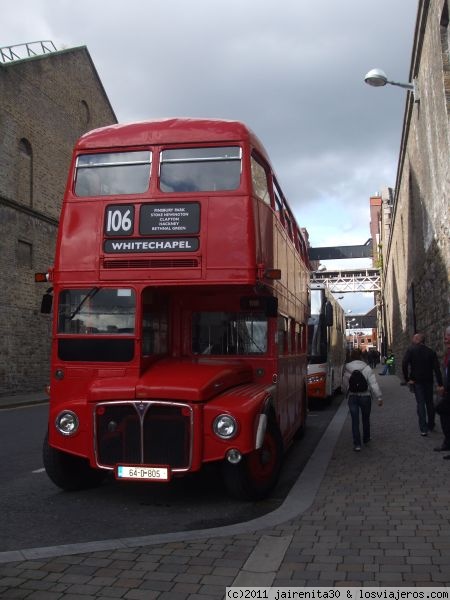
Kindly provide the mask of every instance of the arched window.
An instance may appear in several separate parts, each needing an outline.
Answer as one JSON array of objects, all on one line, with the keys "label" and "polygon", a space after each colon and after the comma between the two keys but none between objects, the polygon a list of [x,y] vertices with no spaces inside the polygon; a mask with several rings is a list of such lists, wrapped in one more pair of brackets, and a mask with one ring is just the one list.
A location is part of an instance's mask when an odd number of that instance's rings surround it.
[{"label": "arched window", "polygon": [[17,179],[17,201],[22,204],[25,204],[29,206],[33,206],[33,157],[31,144],[26,138],[22,138],[19,143]]},{"label": "arched window", "polygon": [[88,105],[86,101],[82,100],[81,102],[81,106],[82,118],[83,124],[89,124],[91,118],[90,115],[90,110]]}]

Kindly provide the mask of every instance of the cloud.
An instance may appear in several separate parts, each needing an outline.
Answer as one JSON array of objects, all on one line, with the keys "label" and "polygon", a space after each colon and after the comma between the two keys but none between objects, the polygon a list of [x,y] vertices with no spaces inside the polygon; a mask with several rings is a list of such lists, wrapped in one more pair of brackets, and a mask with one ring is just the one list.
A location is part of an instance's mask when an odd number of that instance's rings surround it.
[{"label": "cloud", "polygon": [[280,0],[275,4],[259,0],[189,0],[129,0],[125,3],[118,0],[17,0],[2,7],[3,45],[20,43],[37,39],[51,39],[61,48],[86,44],[120,122],[172,116],[218,117],[242,120],[252,128],[266,147],[285,193],[301,226],[306,226],[315,246],[342,242],[363,243],[369,235],[369,198],[386,184],[394,186],[406,93],[391,86],[375,89],[364,84],[364,74],[373,67],[383,68],[393,80],[407,80],[418,3],[407,0],[324,0],[320,3]]}]

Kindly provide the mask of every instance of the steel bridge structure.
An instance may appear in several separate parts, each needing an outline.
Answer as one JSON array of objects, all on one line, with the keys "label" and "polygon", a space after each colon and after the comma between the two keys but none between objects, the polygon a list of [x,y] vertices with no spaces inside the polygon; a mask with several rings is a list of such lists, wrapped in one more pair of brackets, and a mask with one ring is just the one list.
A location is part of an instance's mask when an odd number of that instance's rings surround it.
[{"label": "steel bridge structure", "polygon": [[311,272],[311,283],[324,283],[333,293],[364,292],[381,292],[381,283],[379,270],[375,268],[365,268],[363,269],[352,269],[330,270],[322,271],[320,270]]}]

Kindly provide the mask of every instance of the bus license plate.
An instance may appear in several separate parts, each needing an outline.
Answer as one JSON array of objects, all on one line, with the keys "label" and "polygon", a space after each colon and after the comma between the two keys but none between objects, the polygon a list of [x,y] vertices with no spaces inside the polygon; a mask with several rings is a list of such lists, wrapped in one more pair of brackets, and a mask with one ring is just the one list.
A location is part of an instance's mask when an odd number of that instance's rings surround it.
[{"label": "bus license plate", "polygon": [[170,472],[168,467],[157,466],[125,465],[117,465],[116,470],[116,478],[119,479],[147,481],[170,481]]}]

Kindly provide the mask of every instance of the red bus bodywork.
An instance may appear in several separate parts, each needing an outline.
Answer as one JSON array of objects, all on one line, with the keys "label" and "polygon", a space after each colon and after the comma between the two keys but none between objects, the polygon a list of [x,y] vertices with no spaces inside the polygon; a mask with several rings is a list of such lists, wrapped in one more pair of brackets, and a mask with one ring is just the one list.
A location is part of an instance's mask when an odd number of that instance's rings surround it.
[{"label": "red bus bodywork", "polygon": [[[275,485],[281,465],[281,455],[306,421],[306,369],[309,269],[305,242],[279,187],[263,145],[246,126],[238,122],[212,120],[172,119],[106,127],[83,135],[75,146],[62,208],[54,267],[48,272],[54,294],[49,427],[44,446],[44,462],[50,478],[65,490],[97,484],[105,473],[113,471],[118,479],[164,480],[199,470],[204,463],[218,461],[223,465],[225,481],[231,493],[246,498],[263,498]],[[89,194],[81,186],[93,174],[108,184]],[[120,181],[115,192],[110,182],[112,173]]]}]

